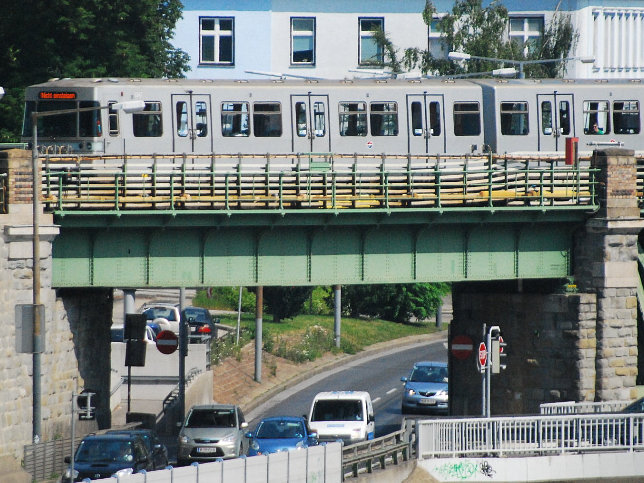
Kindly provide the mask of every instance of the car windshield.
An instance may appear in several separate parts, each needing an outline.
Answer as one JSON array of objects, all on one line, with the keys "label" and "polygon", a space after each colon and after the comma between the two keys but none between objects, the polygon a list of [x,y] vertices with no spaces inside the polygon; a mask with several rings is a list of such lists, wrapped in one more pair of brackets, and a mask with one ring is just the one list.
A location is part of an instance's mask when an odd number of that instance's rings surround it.
[{"label": "car windshield", "polygon": [[186,308],[183,313],[184,313],[184,317],[188,322],[207,323],[209,322],[209,316],[208,318],[209,313],[205,310],[198,309],[192,308]]},{"label": "car windshield", "polygon": [[303,438],[305,433],[304,428],[301,422],[293,421],[285,421],[282,420],[278,421],[265,421],[261,423],[256,433],[256,437],[262,439],[278,439],[299,438]]},{"label": "car windshield", "polygon": [[170,321],[176,321],[175,312],[172,308],[158,307],[153,307],[146,309],[143,313],[146,317],[147,320],[153,320],[157,318],[164,318]]},{"label": "car windshield", "polygon": [[[135,435],[140,437],[143,441],[145,445],[148,450],[151,450],[152,448],[151,438],[149,433],[145,432],[130,433],[124,432],[123,433],[119,432],[115,432],[115,434],[120,434]],[[110,431],[110,434],[112,434],[112,431]]]},{"label": "car windshield", "polygon": [[315,404],[312,417],[312,421],[362,421],[364,418],[361,400],[357,399],[349,399],[337,400],[318,400]]},{"label": "car windshield", "polygon": [[236,427],[234,409],[195,409],[190,414],[186,422],[185,427],[190,428],[215,427]]},{"label": "car windshield", "polygon": [[130,441],[111,441],[98,440],[85,440],[81,442],[75,456],[75,462],[84,463],[90,462],[94,463],[99,462],[132,462],[134,459],[132,445]]},{"label": "car windshield", "polygon": [[424,366],[414,367],[410,376],[409,381],[414,382],[422,382],[441,383],[446,382],[447,374],[447,369],[442,367]]}]

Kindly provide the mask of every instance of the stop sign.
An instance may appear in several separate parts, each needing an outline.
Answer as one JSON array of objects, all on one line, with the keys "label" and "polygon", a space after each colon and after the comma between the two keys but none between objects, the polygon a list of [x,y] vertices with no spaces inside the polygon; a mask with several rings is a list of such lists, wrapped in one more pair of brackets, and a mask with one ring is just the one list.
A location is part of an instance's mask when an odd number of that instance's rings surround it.
[{"label": "stop sign", "polygon": [[157,336],[156,344],[157,348],[161,353],[166,354],[171,354],[177,349],[178,345],[178,337],[173,331],[169,330],[162,330]]},{"label": "stop sign", "polygon": [[464,335],[458,335],[452,339],[451,350],[453,356],[458,359],[463,360],[467,358],[471,354],[473,350],[473,343],[472,339],[468,336]]},{"label": "stop sign", "polygon": [[485,368],[486,367],[487,357],[487,352],[486,345],[483,341],[479,344],[478,355],[478,360],[481,367],[481,368]]}]

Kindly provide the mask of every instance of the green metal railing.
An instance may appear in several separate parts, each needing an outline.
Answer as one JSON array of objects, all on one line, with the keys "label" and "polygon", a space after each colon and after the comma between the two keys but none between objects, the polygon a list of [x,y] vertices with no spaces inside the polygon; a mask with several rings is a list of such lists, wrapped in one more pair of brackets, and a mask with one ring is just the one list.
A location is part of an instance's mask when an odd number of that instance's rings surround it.
[{"label": "green metal railing", "polygon": [[507,157],[487,157],[451,159],[424,159],[415,164],[408,160],[397,169],[390,169],[391,159],[382,158],[375,165],[365,166],[365,160],[354,156],[353,162],[340,165],[336,160],[333,170],[319,170],[314,162],[275,165],[274,161],[250,168],[243,159],[225,169],[217,166],[214,159],[208,164],[196,165],[193,157],[171,165],[155,159],[148,164],[124,159],[120,164],[98,168],[95,164],[80,163],[63,166],[48,162],[44,163],[43,182],[43,202],[46,209],[57,213],[106,211],[117,212],[152,210],[161,212],[187,210],[233,211],[248,210],[315,210],[406,209],[442,210],[458,207],[482,207],[491,209],[502,206],[524,209],[546,209],[566,207],[597,208],[596,169],[553,162],[543,163],[538,160],[508,161]]}]

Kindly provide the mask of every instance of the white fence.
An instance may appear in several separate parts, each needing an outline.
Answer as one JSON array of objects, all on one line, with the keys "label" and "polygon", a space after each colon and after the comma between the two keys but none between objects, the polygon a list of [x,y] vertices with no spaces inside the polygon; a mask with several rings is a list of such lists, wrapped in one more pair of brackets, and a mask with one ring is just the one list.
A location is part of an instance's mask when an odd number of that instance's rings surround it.
[{"label": "white fence", "polygon": [[130,475],[116,479],[110,478],[95,480],[95,483],[221,483],[227,482],[242,483],[298,483],[305,482],[342,483],[342,445],[338,443],[329,443],[306,449],[228,460]]},{"label": "white fence", "polygon": [[417,437],[417,457],[422,460],[427,458],[466,455],[473,457],[480,456],[530,456],[612,450],[644,450],[644,414],[614,414],[591,414],[481,418],[419,420],[416,425]]},{"label": "white fence", "polygon": [[571,401],[551,403],[544,403],[540,405],[540,413],[544,415],[561,414],[603,413],[620,411],[633,401],[629,400],[620,401],[616,401],[586,402],[579,402]]}]

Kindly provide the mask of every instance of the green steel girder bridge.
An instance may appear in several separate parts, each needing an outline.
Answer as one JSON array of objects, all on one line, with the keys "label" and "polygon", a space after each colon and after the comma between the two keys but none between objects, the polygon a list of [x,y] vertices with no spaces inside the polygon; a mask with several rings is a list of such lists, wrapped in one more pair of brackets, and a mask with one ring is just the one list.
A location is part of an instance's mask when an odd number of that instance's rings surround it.
[{"label": "green steel girder bridge", "polygon": [[176,287],[357,284],[552,278],[564,278],[570,275],[574,231],[598,210],[596,172],[584,158],[574,167],[557,158],[496,156],[438,157],[344,156],[321,153],[302,156],[232,156],[184,157],[168,156],[113,158],[54,156],[43,158],[43,205],[62,229],[53,244],[53,287]]}]

